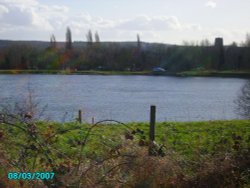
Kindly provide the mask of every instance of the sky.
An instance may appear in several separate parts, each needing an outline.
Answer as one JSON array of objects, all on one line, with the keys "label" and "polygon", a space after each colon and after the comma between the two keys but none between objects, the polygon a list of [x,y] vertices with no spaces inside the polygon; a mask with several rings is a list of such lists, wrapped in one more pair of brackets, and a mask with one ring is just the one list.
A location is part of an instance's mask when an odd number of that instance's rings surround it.
[{"label": "sky", "polygon": [[57,41],[65,41],[65,36],[66,28],[70,26],[73,41],[86,41],[86,34],[90,29],[94,34],[97,30],[101,41],[135,41],[138,33],[142,41],[149,42],[157,42],[173,44],[181,44],[185,41],[200,41],[206,38],[213,43],[216,37],[223,37],[225,45],[234,42],[240,43],[245,40],[246,35],[250,30],[250,0],[165,0],[59,0],[0,0],[0,39],[19,40],[38,40],[49,41],[51,35],[54,34]]}]

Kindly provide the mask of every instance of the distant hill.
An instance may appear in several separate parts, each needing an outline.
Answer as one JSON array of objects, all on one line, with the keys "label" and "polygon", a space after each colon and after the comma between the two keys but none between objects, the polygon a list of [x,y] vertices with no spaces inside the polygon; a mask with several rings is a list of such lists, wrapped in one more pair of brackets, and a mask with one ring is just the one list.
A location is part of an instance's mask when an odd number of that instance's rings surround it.
[{"label": "distant hill", "polygon": [[[4,40],[0,40],[0,49],[3,48],[16,44],[25,44],[29,45],[42,49],[44,49],[50,46],[50,42],[48,41],[20,41]],[[112,45],[118,45],[122,47],[135,47],[137,46],[137,42],[101,42],[101,45],[107,46]],[[170,44],[157,43],[153,43],[141,42],[141,45],[143,49],[147,49],[163,47],[164,48],[171,46],[174,46]],[[86,47],[87,43],[87,42],[78,41],[74,41],[73,43],[73,47],[78,48],[82,48]],[[65,42],[57,42],[57,46],[60,48],[64,48],[65,46]]]},{"label": "distant hill", "polygon": [[20,41],[4,40],[0,40],[0,48],[4,48],[15,44],[25,44],[40,48],[47,48],[50,44],[49,42],[39,41]]}]

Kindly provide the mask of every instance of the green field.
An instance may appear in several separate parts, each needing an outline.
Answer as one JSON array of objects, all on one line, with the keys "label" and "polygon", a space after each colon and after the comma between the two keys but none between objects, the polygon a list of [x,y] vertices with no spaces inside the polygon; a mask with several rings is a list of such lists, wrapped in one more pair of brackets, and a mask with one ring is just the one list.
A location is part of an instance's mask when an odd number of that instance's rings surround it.
[{"label": "green field", "polygon": [[[10,120],[0,124],[0,170],[0,186],[20,187],[20,181],[13,181],[7,180],[7,173],[11,171],[54,171],[57,178],[43,182],[46,186],[58,185],[77,187],[92,187],[96,185],[103,187],[123,186],[128,187],[157,187],[161,186],[166,187],[203,187],[209,183],[213,187],[245,187],[250,186],[250,120],[191,122],[162,122],[156,124],[156,143],[152,146],[148,138],[149,123],[102,123],[94,125],[75,122],[70,123],[36,122],[29,121],[23,122]],[[27,187],[37,186],[43,183],[35,181],[21,181]],[[148,156],[149,144],[152,152]]]}]

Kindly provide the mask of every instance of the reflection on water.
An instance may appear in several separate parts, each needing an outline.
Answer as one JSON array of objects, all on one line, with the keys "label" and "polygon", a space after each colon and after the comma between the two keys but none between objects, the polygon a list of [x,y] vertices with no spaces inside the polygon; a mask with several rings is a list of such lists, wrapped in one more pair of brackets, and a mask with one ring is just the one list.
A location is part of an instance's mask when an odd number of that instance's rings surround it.
[{"label": "reflection on water", "polygon": [[61,121],[67,112],[68,121],[76,116],[78,109],[83,109],[85,120],[90,122],[93,116],[96,120],[109,119],[113,119],[125,122],[128,121],[149,121],[149,107],[153,104],[157,106],[157,121],[191,121],[221,119],[232,119],[239,118],[235,111],[235,105],[234,101],[237,97],[239,90],[245,84],[245,79],[225,78],[188,78],[155,76],[108,76],[86,75],[0,75],[0,99],[2,104],[8,99],[12,100],[27,96],[27,88],[30,87],[34,92],[35,98],[43,105],[48,105],[46,112],[47,116],[51,119]]}]

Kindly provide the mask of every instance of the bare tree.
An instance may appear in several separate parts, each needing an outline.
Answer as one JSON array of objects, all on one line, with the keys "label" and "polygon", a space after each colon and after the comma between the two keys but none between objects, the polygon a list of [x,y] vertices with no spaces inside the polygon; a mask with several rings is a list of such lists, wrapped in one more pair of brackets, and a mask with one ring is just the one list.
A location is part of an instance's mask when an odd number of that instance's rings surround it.
[{"label": "bare tree", "polygon": [[243,117],[247,119],[250,119],[250,81],[249,79],[243,87],[242,86],[241,92],[236,101],[237,107],[237,113]]},{"label": "bare tree", "polygon": [[22,96],[19,98],[10,98],[11,101],[13,101],[14,102],[5,101],[6,100],[0,102],[0,114],[11,115],[13,115],[21,119],[24,119],[28,117],[29,119],[36,120],[41,120],[41,118],[46,118],[45,116],[45,112],[48,106],[49,105],[42,106],[40,102],[40,101],[37,100],[34,90],[33,91],[30,87],[30,85],[28,85],[27,90],[27,94]]},{"label": "bare tree", "polygon": [[246,36],[245,46],[248,47],[250,47],[250,33],[247,33]]},{"label": "bare tree", "polygon": [[182,41],[183,46],[198,46],[199,44],[199,42],[197,41],[189,41],[186,40]]},{"label": "bare tree", "polygon": [[202,41],[201,39],[200,46],[211,46],[211,42],[207,39],[203,39]]},{"label": "bare tree", "polygon": [[233,47],[237,47],[238,46],[237,42],[233,41],[230,46]]}]

